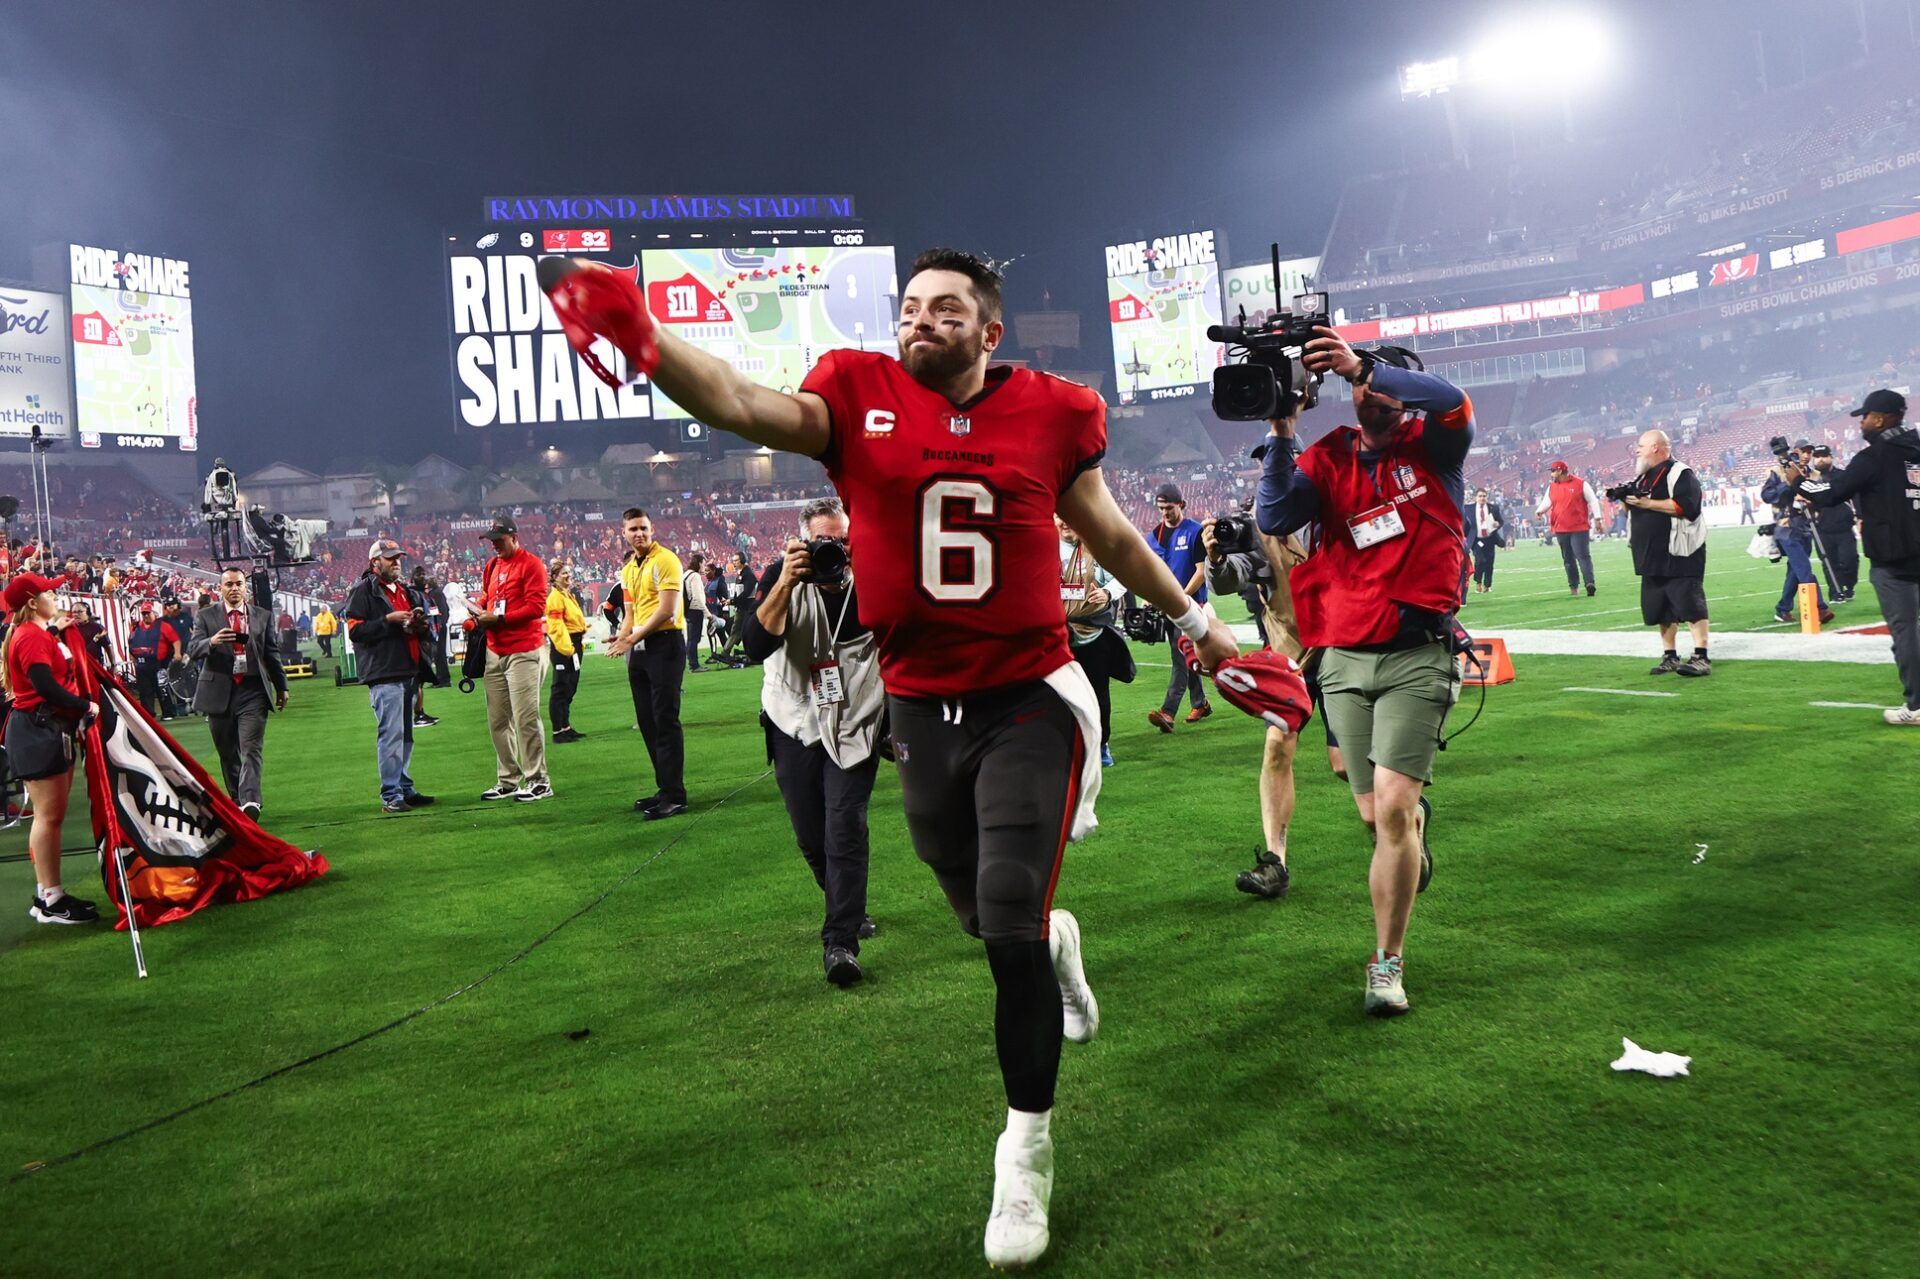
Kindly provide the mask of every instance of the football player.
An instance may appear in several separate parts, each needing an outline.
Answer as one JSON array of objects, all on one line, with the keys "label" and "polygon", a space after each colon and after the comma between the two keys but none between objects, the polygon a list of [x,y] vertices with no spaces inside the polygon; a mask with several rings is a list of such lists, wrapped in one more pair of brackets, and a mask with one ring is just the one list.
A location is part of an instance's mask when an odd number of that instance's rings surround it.
[{"label": "football player", "polygon": [[[1053,1161],[1049,1126],[1062,1039],[1091,1040],[1099,1014],[1083,972],[1079,927],[1071,913],[1051,908],[1065,844],[1092,827],[1091,801],[1099,785],[1097,713],[1089,684],[1071,656],[1058,575],[1056,512],[1118,581],[1175,620],[1208,668],[1238,653],[1230,632],[1193,602],[1120,511],[1102,479],[1106,405],[1092,389],[1044,373],[988,364],[1004,334],[999,273],[972,254],[935,248],[916,259],[899,306],[898,353],[829,350],[792,395],[767,388],[654,324],[632,279],[598,265],[551,258],[541,262],[542,284],[577,351],[603,334],[693,417],[759,444],[821,460],[852,518],[852,552],[861,569],[861,617],[876,633],[908,825],[918,856],[931,867],[964,930],[982,940],[996,986],[995,1037],[1009,1111],[995,1154],[996,1187],[985,1233],[985,1255],[994,1266],[1024,1266],[1046,1250]],[[816,672],[815,698],[841,695],[833,672]]]}]

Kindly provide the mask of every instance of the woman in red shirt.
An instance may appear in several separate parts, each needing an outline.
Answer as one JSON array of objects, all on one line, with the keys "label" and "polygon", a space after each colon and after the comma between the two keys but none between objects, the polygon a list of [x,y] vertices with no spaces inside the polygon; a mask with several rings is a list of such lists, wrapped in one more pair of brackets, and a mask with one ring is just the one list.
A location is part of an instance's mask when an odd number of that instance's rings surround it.
[{"label": "woman in red shirt", "polygon": [[28,846],[38,886],[29,915],[42,924],[81,924],[99,919],[94,903],[67,894],[61,885],[61,831],[73,780],[75,736],[83,719],[97,715],[98,707],[80,696],[74,656],[50,628],[61,610],[53,593],[64,581],[21,572],[12,578],[0,597],[11,619],[0,667],[12,705],[5,722],[3,739],[12,773],[23,781],[34,815]]}]

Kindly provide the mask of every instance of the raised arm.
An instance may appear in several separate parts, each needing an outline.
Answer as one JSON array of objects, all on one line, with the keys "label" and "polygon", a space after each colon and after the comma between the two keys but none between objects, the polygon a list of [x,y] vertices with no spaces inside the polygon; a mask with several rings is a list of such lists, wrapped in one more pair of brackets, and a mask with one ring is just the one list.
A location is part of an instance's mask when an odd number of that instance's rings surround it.
[{"label": "raised arm", "polygon": [[731,365],[700,350],[662,328],[658,336],[660,355],[652,380],[672,400],[708,426],[730,431],[756,444],[817,458],[827,449],[831,436],[830,416],[825,401],[811,392],[782,393],[756,384]]}]

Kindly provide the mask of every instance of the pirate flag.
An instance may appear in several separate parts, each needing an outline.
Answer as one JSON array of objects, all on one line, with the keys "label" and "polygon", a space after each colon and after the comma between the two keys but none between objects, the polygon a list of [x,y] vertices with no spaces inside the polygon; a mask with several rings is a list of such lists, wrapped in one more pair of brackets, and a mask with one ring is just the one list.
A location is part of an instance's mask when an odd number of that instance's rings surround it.
[{"label": "pirate flag", "polygon": [[82,730],[88,791],[107,895],[122,912],[116,927],[125,930],[127,907],[107,857],[118,853],[124,860],[135,919],[143,929],[176,921],[212,903],[250,900],[307,882],[330,869],[319,852],[305,852],[268,834],[215,785],[205,770],[153,719],[126,686],[70,634],[67,645],[76,656],[82,695],[100,706],[100,716]]}]

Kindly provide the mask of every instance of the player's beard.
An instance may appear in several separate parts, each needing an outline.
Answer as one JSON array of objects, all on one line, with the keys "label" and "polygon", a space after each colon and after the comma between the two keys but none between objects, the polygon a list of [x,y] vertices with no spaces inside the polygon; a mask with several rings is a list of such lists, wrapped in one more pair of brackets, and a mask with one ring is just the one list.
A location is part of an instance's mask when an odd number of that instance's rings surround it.
[{"label": "player's beard", "polygon": [[916,381],[933,388],[949,384],[975,365],[984,351],[984,334],[977,333],[953,342],[917,334],[902,341],[900,351],[901,362]]}]

